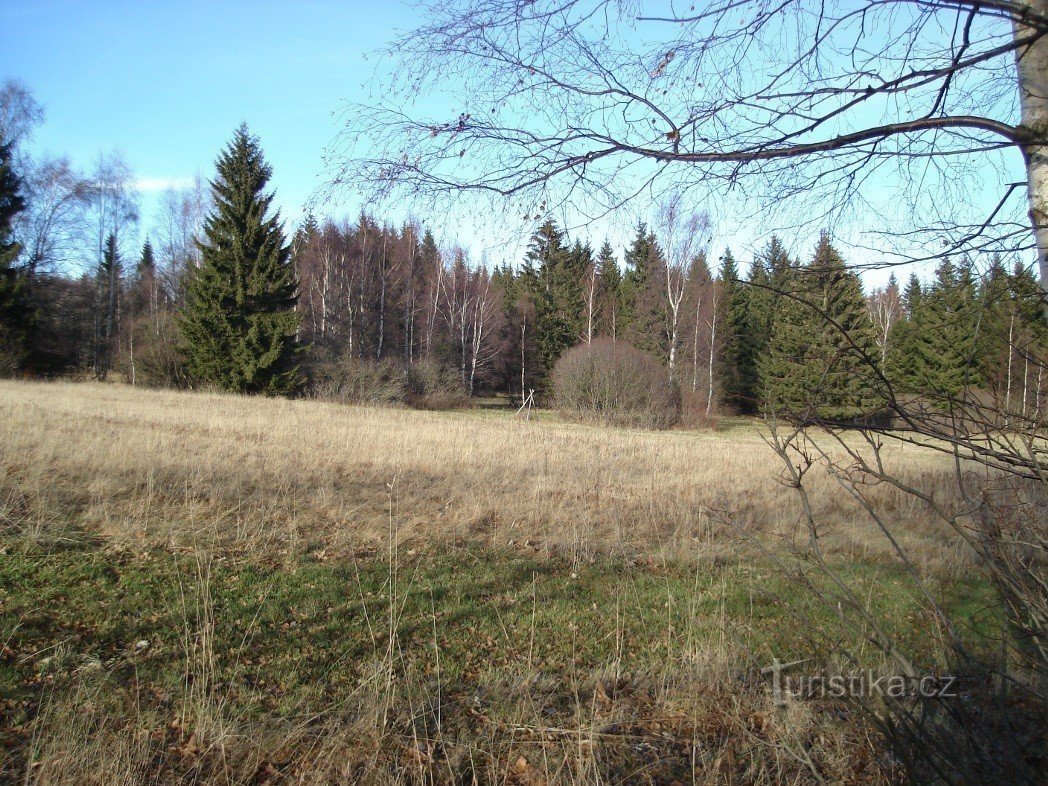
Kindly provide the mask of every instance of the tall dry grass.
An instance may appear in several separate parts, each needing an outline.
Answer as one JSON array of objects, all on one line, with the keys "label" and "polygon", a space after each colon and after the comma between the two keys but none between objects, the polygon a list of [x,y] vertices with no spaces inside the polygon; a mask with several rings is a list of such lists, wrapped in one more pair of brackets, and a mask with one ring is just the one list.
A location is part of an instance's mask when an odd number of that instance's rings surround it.
[{"label": "tall dry grass", "polygon": [[[826,713],[801,701],[776,709],[760,682],[746,681],[752,659],[720,606],[721,626],[711,638],[711,617],[697,601],[679,628],[668,629],[665,662],[651,673],[625,673],[616,656],[597,672],[546,673],[530,656],[480,674],[469,695],[444,696],[437,614],[432,619],[432,645],[409,653],[400,640],[399,600],[414,589],[398,571],[399,555],[416,545],[470,542],[564,553],[579,559],[610,553],[630,559],[714,560],[745,556],[757,540],[768,549],[802,547],[808,536],[793,490],[777,482],[781,464],[753,423],[720,432],[624,430],[482,412],[443,413],[134,389],[118,385],[0,382],[0,524],[7,544],[96,538],[111,546],[192,548],[197,555],[194,575],[179,576],[185,635],[174,656],[184,668],[184,687],[166,704],[116,694],[99,667],[74,669],[71,691],[45,694],[28,742],[15,759],[23,782],[36,784],[178,782],[236,783],[433,782],[529,783],[680,782],[726,783],[883,782],[891,777],[865,724],[829,721]],[[385,607],[362,594],[359,600],[376,642],[374,657],[362,665],[359,684],[334,706],[286,718],[241,716],[217,676],[213,632],[226,622],[215,611],[209,575],[215,552],[283,555],[365,551],[390,566]],[[827,553],[868,562],[895,559],[874,526],[827,473],[809,486]],[[870,495],[916,563],[928,571],[964,570],[967,560],[910,497],[879,486]],[[931,454],[896,446],[885,452],[896,473],[921,488],[938,488],[949,505],[950,464]],[[614,643],[625,638],[616,621]]]},{"label": "tall dry grass", "polygon": [[[807,537],[793,492],[778,481],[781,465],[754,425],[737,426],[725,432],[628,430],[519,419],[500,413],[442,413],[136,389],[118,385],[0,382],[0,513],[7,524],[33,537],[99,536],[122,543],[182,546],[212,544],[228,549],[291,552],[303,549],[355,550],[379,547],[387,537],[389,484],[395,483],[394,503],[402,543],[466,540],[539,549],[570,550],[578,557],[613,552],[633,557],[723,558],[738,552],[753,535],[770,547],[802,545]],[[822,534],[826,551],[869,561],[888,556],[885,540],[829,474],[813,479],[810,492],[820,520],[832,523]],[[963,564],[963,557],[914,500],[886,486],[871,490],[872,498],[918,564],[935,570]],[[951,465],[928,452],[895,446],[885,452],[893,472],[923,489],[940,488],[948,504]]]}]

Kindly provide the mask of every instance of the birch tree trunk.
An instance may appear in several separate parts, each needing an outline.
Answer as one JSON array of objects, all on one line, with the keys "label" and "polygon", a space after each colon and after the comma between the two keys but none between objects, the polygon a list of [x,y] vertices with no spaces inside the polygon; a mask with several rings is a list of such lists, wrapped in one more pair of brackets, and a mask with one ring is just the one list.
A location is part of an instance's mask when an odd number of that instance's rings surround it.
[{"label": "birch tree trunk", "polygon": [[382,356],[385,332],[386,307],[387,270],[388,260],[387,241],[388,231],[383,231],[383,241],[381,253],[381,260],[379,264],[380,284],[379,310],[378,323],[378,334],[376,356],[376,360],[381,360]]},{"label": "birch tree trunk", "polygon": [[717,292],[718,291],[714,290],[712,304],[712,314],[710,322],[711,330],[708,361],[708,395],[706,407],[706,415],[709,416],[711,412],[714,393],[714,367],[716,343],[717,307],[718,303]]},{"label": "birch tree trunk", "polygon": [[692,357],[693,363],[692,386],[692,392],[695,393],[698,387],[699,349],[699,335],[702,299],[701,292],[696,292],[695,297],[696,304],[693,337],[693,348]]},{"label": "birch tree trunk", "polygon": [[[1017,60],[1017,72],[1021,112],[1022,138],[1020,145],[1025,161],[1028,185],[1029,213],[1036,243],[1041,287],[1048,291],[1048,149],[1045,144],[1048,139],[1048,36],[1042,36],[1026,49],[1020,51]],[[1024,0],[1023,5],[1042,18],[1048,16],[1048,0]],[[1024,25],[1016,25],[1015,36],[1032,32]]]},{"label": "birch tree trunk", "polygon": [[134,348],[134,324],[132,320],[130,325],[129,334],[130,371],[130,380],[132,387],[136,386],[136,370]]},{"label": "birch tree trunk", "polygon": [[425,355],[427,359],[431,357],[432,341],[434,329],[438,312],[438,308],[442,285],[443,285],[444,267],[443,262],[438,260],[433,295],[432,306],[426,328],[425,351]]},{"label": "birch tree trunk", "polygon": [[330,270],[330,250],[325,248],[323,255],[323,276],[321,288],[321,319],[320,332],[321,336],[326,336],[327,332],[328,318],[328,289]]},{"label": "birch tree trunk", "polygon": [[521,350],[521,394],[522,408],[526,403],[526,390],[525,386],[526,370],[526,336],[527,318],[526,313],[522,314],[521,331],[521,340],[520,344]]},{"label": "birch tree trunk", "polygon": [[1012,377],[1013,345],[1013,339],[1015,315],[1013,313],[1010,317],[1008,339],[1008,354],[1006,374],[1005,413],[1005,425],[1007,428],[1008,422],[1008,416],[1010,411],[1011,399]]},{"label": "birch tree trunk", "polygon": [[587,324],[586,341],[587,345],[591,345],[593,337],[594,312],[597,274],[597,268],[595,263],[590,266],[589,284],[587,306]]}]

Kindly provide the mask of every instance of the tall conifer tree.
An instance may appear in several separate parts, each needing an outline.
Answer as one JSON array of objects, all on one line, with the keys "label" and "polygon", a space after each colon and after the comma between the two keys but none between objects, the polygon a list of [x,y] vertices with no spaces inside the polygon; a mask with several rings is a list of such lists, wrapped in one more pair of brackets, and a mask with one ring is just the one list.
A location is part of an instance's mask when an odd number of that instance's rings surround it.
[{"label": "tall conifer tree", "polygon": [[610,243],[605,239],[596,259],[599,287],[599,295],[597,301],[597,335],[617,338],[621,321],[621,298],[622,274]]},{"label": "tall conifer tree", "polygon": [[30,312],[26,300],[25,282],[15,269],[15,262],[21,251],[21,246],[12,238],[14,218],[26,207],[21,192],[21,181],[11,166],[12,146],[0,138],[0,373],[14,371],[23,359],[26,330]]},{"label": "tall conifer tree", "polygon": [[908,384],[915,392],[926,392],[949,397],[959,395],[966,387],[982,384],[977,355],[979,333],[978,310],[971,276],[963,269],[959,269],[946,257],[936,270],[936,276],[930,291],[922,294],[912,321],[913,336],[912,355],[909,365]]},{"label": "tall conifer tree", "polygon": [[726,249],[722,262],[720,277],[722,289],[722,311],[726,316],[727,333],[720,363],[720,369],[725,403],[740,412],[753,412],[755,405],[752,396],[752,383],[750,379],[751,358],[749,316],[749,292],[741,282],[737,264],[730,249]]},{"label": "tall conifer tree", "polygon": [[621,286],[621,335],[637,348],[659,356],[665,356],[666,337],[665,333],[666,321],[664,296],[662,292],[665,274],[663,253],[653,233],[641,221],[633,241],[624,254],[626,269]]},{"label": "tall conifer tree", "polygon": [[588,249],[578,244],[574,249],[567,248],[564,235],[554,222],[547,220],[536,231],[532,238],[522,272],[523,285],[530,291],[535,313],[535,332],[538,368],[534,369],[540,390],[544,385],[546,377],[563,351],[578,342],[582,325],[582,265],[586,264]]},{"label": "tall conifer tree", "polygon": [[194,378],[233,392],[273,395],[294,393],[301,385],[299,366],[300,347],[295,336],[300,316],[295,313],[297,286],[278,211],[270,211],[273,195],[264,191],[272,174],[257,140],[243,123],[217,162],[217,178],[211,183],[215,208],[205,224],[201,266],[191,273],[185,307],[179,321],[188,370]]},{"label": "tall conifer tree", "polygon": [[798,297],[783,297],[776,311],[771,340],[767,353],[761,358],[759,368],[764,401],[769,410],[780,415],[806,420],[850,421],[874,415],[878,407],[874,371],[870,365],[878,356],[874,331],[858,277],[848,269],[824,232],[807,270],[796,274],[798,281],[788,289]]}]

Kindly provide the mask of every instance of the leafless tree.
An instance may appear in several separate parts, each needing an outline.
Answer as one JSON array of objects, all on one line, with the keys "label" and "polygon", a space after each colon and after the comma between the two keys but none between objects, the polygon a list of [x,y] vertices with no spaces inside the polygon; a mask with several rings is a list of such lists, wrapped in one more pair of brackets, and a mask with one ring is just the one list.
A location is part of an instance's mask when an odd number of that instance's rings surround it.
[{"label": "leafless tree", "polygon": [[886,359],[892,329],[897,323],[903,312],[903,305],[897,282],[893,277],[884,288],[875,290],[868,298],[868,304],[871,318],[875,327],[877,340],[880,350],[880,359],[882,366]]},{"label": "leafless tree", "polygon": [[599,292],[599,273],[597,261],[591,258],[585,272],[584,283],[585,288],[584,292],[586,315],[585,331],[582,337],[586,344],[590,345],[594,339],[595,318],[597,306],[597,299]]},{"label": "leafless tree", "polygon": [[689,269],[696,255],[702,250],[709,239],[708,233],[709,219],[707,215],[694,211],[687,211],[680,191],[670,193],[659,207],[657,218],[657,229],[663,248],[665,263],[663,267],[665,278],[664,294],[666,310],[667,362],[670,380],[676,379],[678,349],[681,342],[682,320],[681,308],[687,290]]},{"label": "leafless tree", "polygon": [[[485,195],[500,204],[514,200],[527,216],[551,205],[568,205],[584,218],[599,217],[635,199],[678,193],[695,205],[716,197],[747,205],[763,222],[817,228],[837,220],[879,235],[885,247],[871,266],[933,259],[945,254],[1015,254],[1038,261],[1042,292],[1048,279],[1048,0],[727,0],[684,6],[611,0],[470,0],[428,5],[425,24],[393,43],[397,59],[383,104],[349,108],[355,119],[332,149],[332,187],[363,183],[373,198],[403,197],[439,202]],[[1029,400],[1006,407],[984,389],[943,392],[898,389],[882,372],[882,348],[868,355],[829,314],[819,313],[875,378],[884,411],[861,423],[818,422],[773,412],[769,443],[783,460],[783,482],[795,489],[809,534],[803,557],[821,576],[807,584],[848,625],[856,625],[906,674],[914,665],[846,579],[821,553],[821,522],[807,499],[807,480],[815,468],[829,473],[872,519],[921,593],[931,623],[946,634],[960,666],[986,665],[996,690],[939,707],[901,703],[877,718],[916,779],[961,782],[1037,781],[1036,757],[1028,756],[1048,693],[1048,593],[1042,573],[1048,551],[1048,460],[1043,393],[1044,347],[1033,346],[1021,357],[1023,380],[1038,380]],[[988,660],[972,649],[868,496],[869,486],[885,484],[910,497],[967,550],[996,595],[1003,623],[999,658]],[[883,446],[894,442],[942,453],[953,461],[957,505],[945,505],[934,490],[902,481]],[[425,116],[411,100],[425,97],[425,106],[448,106],[445,116]],[[1010,337],[1009,364],[1019,362]]]},{"label": "leafless tree", "polygon": [[160,265],[160,277],[166,296],[174,302],[180,302],[184,277],[187,271],[199,264],[200,258],[199,242],[202,238],[204,219],[210,206],[210,191],[199,177],[193,183],[186,187],[168,189],[161,194],[159,216],[154,232],[157,241]]},{"label": "leafless tree", "polygon": [[[1037,251],[1043,283],[1048,275],[1048,159],[1043,152],[1048,115],[1044,76],[1048,66],[1048,0],[867,0],[815,3],[798,0],[727,0],[690,7],[614,0],[475,0],[427,5],[426,23],[391,45],[396,57],[384,104],[346,108],[353,121],[333,147],[330,160],[332,187],[364,183],[372,196],[438,199],[472,193],[515,198],[528,210],[568,201],[585,216],[601,215],[645,191],[675,188],[702,198],[714,191],[758,201],[772,219],[816,226],[851,216],[870,226],[877,212],[885,213],[881,228],[910,259],[923,258],[931,241],[939,251]],[[450,107],[447,117],[425,116],[412,108],[412,99]]]},{"label": "leafless tree", "polygon": [[44,158],[37,162],[33,162],[22,180],[27,207],[16,219],[15,233],[23,248],[21,263],[31,284],[37,273],[54,272],[60,268],[68,268],[81,261],[79,257],[85,242],[91,242],[85,235],[85,219],[91,196],[91,184],[64,158]]},{"label": "leafless tree", "polygon": [[112,237],[117,249],[126,239],[125,234],[139,221],[138,196],[133,187],[133,172],[121,153],[99,154],[89,181],[89,209],[96,255],[94,259],[98,272],[96,276],[95,341],[94,373],[100,379],[105,379],[112,360],[112,346],[116,335],[119,309],[120,269],[114,264],[107,267],[104,263],[107,244]]},{"label": "leafless tree", "polygon": [[7,79],[0,88],[0,140],[17,148],[30,136],[34,128],[43,120],[44,112],[27,87],[19,81]]},{"label": "leafless tree", "polygon": [[471,396],[474,392],[479,372],[483,372],[498,354],[499,347],[495,322],[501,313],[501,304],[497,301],[488,270],[482,265],[471,265],[463,249],[457,248],[444,256],[451,259],[443,276],[442,315],[458,357],[461,383]]},{"label": "leafless tree", "polygon": [[38,273],[49,272],[74,262],[76,253],[88,238],[83,237],[84,213],[90,195],[90,184],[73,168],[68,159],[45,156],[35,158],[29,154],[24,145],[31,137],[35,127],[43,121],[44,111],[27,88],[19,82],[9,79],[0,88],[0,142],[11,145],[25,207],[14,219],[14,234],[22,249],[18,263],[31,287]]}]

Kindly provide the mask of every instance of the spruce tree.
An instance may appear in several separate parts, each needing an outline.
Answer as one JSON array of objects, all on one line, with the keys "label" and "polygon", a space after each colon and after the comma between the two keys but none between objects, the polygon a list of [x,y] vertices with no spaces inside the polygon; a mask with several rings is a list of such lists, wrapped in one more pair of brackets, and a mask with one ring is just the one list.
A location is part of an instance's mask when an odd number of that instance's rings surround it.
[{"label": "spruce tree", "polygon": [[122,289],[123,267],[118,248],[116,235],[110,231],[105,240],[102,257],[96,270],[96,281],[94,370],[96,378],[105,381],[112,365]]},{"label": "spruce tree", "polygon": [[760,360],[767,354],[772,337],[773,323],[778,303],[777,291],[788,288],[785,270],[777,274],[774,280],[765,264],[764,257],[758,256],[753,259],[747,277],[747,297],[746,336],[742,346],[743,352],[740,358],[740,375],[746,400],[752,402],[755,408],[759,408],[761,393],[759,377]]},{"label": "spruce tree", "polygon": [[903,313],[892,328],[889,337],[889,350],[886,357],[884,372],[888,380],[901,392],[911,388],[915,373],[915,361],[916,351],[915,336],[917,316],[922,304],[922,287],[919,277],[912,272],[902,293]]},{"label": "spruce tree", "polygon": [[621,297],[622,275],[610,243],[605,240],[598,254],[597,261],[598,280],[600,291],[597,301],[597,335],[617,338],[621,320]]},{"label": "spruce tree", "polygon": [[874,415],[878,408],[874,364],[878,356],[874,331],[858,277],[848,270],[842,258],[824,232],[807,269],[795,274],[798,282],[788,290],[796,293],[796,297],[783,297],[776,312],[770,344],[759,365],[761,384],[766,407],[775,414],[801,420],[856,421]]},{"label": "spruce tree", "polygon": [[158,288],[156,259],[151,242],[147,239],[144,243],[140,257],[136,267],[129,306],[132,318],[148,313],[154,319],[154,328],[158,309]]},{"label": "spruce tree", "polygon": [[975,300],[971,278],[945,258],[937,269],[935,280],[930,291],[923,295],[913,321],[913,349],[912,368],[909,378],[910,387],[916,393],[928,393],[947,398],[957,396],[968,387],[981,385],[983,381],[978,364],[978,308]]},{"label": "spruce tree", "polygon": [[538,388],[544,389],[547,376],[562,353],[578,342],[583,322],[581,305],[583,301],[582,265],[587,264],[588,248],[578,244],[571,250],[566,245],[564,235],[551,220],[546,220],[536,231],[532,238],[522,272],[523,284],[530,290],[535,312],[535,327]]},{"label": "spruce tree", "polygon": [[211,183],[214,208],[205,223],[201,265],[192,272],[187,288],[186,303],[179,320],[188,371],[193,378],[233,392],[272,395],[293,394],[302,383],[299,367],[300,347],[295,336],[300,316],[294,312],[298,290],[278,211],[270,211],[273,195],[264,191],[272,174],[257,140],[243,123],[217,162],[217,178]]},{"label": "spruce tree", "polygon": [[21,181],[12,168],[12,146],[0,138],[0,373],[12,372],[19,366],[24,356],[26,335],[31,312],[27,302],[27,293],[24,279],[18,273],[15,264],[22,247],[13,238],[13,220],[25,207],[21,192]]},{"label": "spruce tree", "polygon": [[151,275],[155,272],[156,268],[155,256],[151,242],[148,238],[144,244],[137,267],[137,271],[139,275]]},{"label": "spruce tree", "polygon": [[775,296],[770,278],[762,256],[754,257],[745,281],[740,279],[736,262],[729,249],[725,251],[721,278],[724,285],[724,312],[727,316],[728,335],[724,353],[722,374],[725,402],[742,414],[753,414],[758,410],[760,398],[759,369],[760,358],[766,353],[771,335],[773,308]]},{"label": "spruce tree", "polygon": [[635,347],[660,357],[665,357],[666,337],[665,333],[666,319],[664,301],[660,287],[665,287],[665,282],[659,280],[665,275],[663,254],[653,234],[642,221],[638,227],[633,241],[624,254],[626,269],[620,289],[621,293],[622,315],[621,335]]},{"label": "spruce tree", "polygon": [[922,286],[919,278],[915,273],[911,273],[906,286],[903,292],[903,304],[907,314],[911,317],[919,307],[922,295]]},{"label": "spruce tree", "polygon": [[755,402],[752,396],[752,352],[750,344],[751,338],[749,322],[749,291],[741,281],[736,261],[730,249],[726,249],[722,261],[720,276],[722,291],[722,313],[726,315],[726,332],[724,348],[720,361],[720,373],[725,403],[740,412],[748,413],[754,411]]},{"label": "spruce tree", "polygon": [[777,235],[773,235],[760,256],[761,263],[771,281],[775,282],[787,276],[793,267],[793,263],[783,243]]}]

